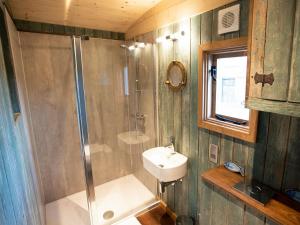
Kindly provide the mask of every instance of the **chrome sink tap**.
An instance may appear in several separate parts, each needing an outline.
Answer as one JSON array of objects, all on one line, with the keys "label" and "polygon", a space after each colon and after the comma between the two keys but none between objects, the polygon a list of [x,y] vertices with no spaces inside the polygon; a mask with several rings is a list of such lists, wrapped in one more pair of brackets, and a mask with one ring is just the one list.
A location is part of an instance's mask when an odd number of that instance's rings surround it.
[{"label": "chrome sink tap", "polygon": [[176,137],[172,136],[170,138],[170,143],[164,146],[164,147],[172,149],[175,151],[175,138]]}]

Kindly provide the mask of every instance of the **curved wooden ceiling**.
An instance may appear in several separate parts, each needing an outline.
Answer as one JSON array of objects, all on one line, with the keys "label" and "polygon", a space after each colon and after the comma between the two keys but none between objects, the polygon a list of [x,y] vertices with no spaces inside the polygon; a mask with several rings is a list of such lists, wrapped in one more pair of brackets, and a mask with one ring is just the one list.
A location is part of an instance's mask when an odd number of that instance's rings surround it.
[{"label": "curved wooden ceiling", "polygon": [[49,23],[89,28],[121,32],[126,32],[130,26],[148,10],[161,1],[162,0],[6,0],[6,2],[15,19],[29,20],[29,21]]}]

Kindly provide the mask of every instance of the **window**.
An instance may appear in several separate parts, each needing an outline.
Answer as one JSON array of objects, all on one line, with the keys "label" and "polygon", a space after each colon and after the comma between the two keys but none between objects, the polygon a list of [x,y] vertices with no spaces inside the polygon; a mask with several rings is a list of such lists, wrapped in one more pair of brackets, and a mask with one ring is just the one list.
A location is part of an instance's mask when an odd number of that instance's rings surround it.
[{"label": "window", "polygon": [[214,42],[207,44],[201,45],[199,49],[199,106],[198,125],[201,127],[251,142],[255,142],[257,125],[257,111],[251,110],[245,108],[247,71],[247,39],[243,38]]}]

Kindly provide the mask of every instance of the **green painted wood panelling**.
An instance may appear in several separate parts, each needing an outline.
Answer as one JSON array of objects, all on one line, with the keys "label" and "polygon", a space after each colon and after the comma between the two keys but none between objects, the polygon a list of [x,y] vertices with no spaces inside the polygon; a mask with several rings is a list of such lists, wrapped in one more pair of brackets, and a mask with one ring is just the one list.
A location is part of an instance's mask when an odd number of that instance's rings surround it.
[{"label": "green painted wood panelling", "polygon": [[[268,3],[267,15],[266,36],[264,59],[264,74],[274,73],[274,82],[272,86],[268,85],[265,85],[262,90],[262,99],[273,99],[279,101],[287,101],[288,86],[289,82],[290,62],[290,58],[292,50],[293,30],[294,23],[295,5],[295,0],[269,0]],[[290,16],[283,16],[288,15]]]},{"label": "green painted wood panelling", "polygon": [[198,138],[197,113],[191,113],[193,112],[197,112],[198,96],[198,59],[197,61],[198,50],[197,46],[199,45],[200,41],[200,31],[201,17],[199,14],[198,16],[191,18],[191,45],[190,49],[191,53],[190,80],[190,103],[189,107],[190,113],[190,126],[189,137],[190,141],[189,148],[190,146],[189,154],[190,152],[189,163],[189,168],[190,168],[188,176],[188,194],[188,208],[189,215],[191,215],[195,218],[197,218],[198,204],[198,180],[199,176],[198,171]]},{"label": "green painted wood panelling", "polygon": [[248,29],[249,13],[248,14],[249,6],[249,0],[241,0],[240,13],[240,25],[239,36],[247,36],[248,34]]},{"label": "green painted wood panelling", "polygon": [[4,12],[2,8],[0,8],[0,29],[1,43],[3,47],[3,52],[5,65],[6,73],[7,78],[9,87],[9,96],[10,94],[12,108],[14,113],[20,113],[20,106],[18,93],[16,81],[16,78],[13,66],[11,49],[10,49],[9,45],[8,34],[6,26],[6,24]]},{"label": "green painted wood panelling", "polygon": [[254,209],[250,207],[246,206],[245,208],[244,221],[244,225],[264,225],[265,223],[265,219],[263,215],[262,215]]},{"label": "green painted wood panelling", "polygon": [[289,87],[289,91],[288,100],[292,102],[300,102],[300,97],[299,93],[300,85],[300,1],[298,0],[296,2],[295,22],[294,27],[294,29],[293,50],[291,61],[291,74]]},{"label": "green painted wood panelling", "polygon": [[[187,84],[183,90],[178,92],[174,92],[174,131],[176,143],[178,151],[190,158],[189,134],[190,130],[190,82],[187,82]],[[190,81],[190,51],[189,47],[190,43],[190,19],[186,19],[174,25],[174,32],[179,32],[184,31],[184,36],[177,41],[174,42],[174,59],[182,62],[186,69],[187,75],[187,80]],[[189,183],[190,171],[189,169],[187,176],[183,180],[183,182],[175,186],[175,201],[179,203],[175,205],[175,210],[180,214],[188,214],[188,196],[189,194],[188,189]]]},{"label": "green painted wood panelling", "polygon": [[[159,123],[160,134],[159,141],[160,145],[167,145],[170,141],[170,137],[175,135],[174,130],[174,93],[169,89],[165,83],[166,77],[166,72],[169,64],[174,58],[173,46],[173,42],[167,42],[158,45],[158,53],[159,57],[158,66],[159,73],[158,77],[159,99],[159,121],[164,121]],[[166,201],[169,207],[174,210],[175,208],[174,186],[170,185],[167,189],[167,193],[163,195],[166,197]],[[157,37],[163,37],[172,33],[173,33],[173,25],[166,27],[158,30]]]},{"label": "green painted wood panelling", "polygon": [[271,112],[279,114],[287,115],[291,116],[300,117],[300,106],[298,103],[284,102],[278,101],[274,101],[256,98],[249,98],[246,104],[249,108],[257,110],[261,110],[267,112]]},{"label": "green painted wood panelling", "polygon": [[28,131],[25,128],[23,114],[15,122],[13,111],[11,107],[12,103],[9,97],[8,81],[6,75],[2,46],[0,46],[0,165],[0,183],[1,187],[0,198],[1,203],[0,208],[4,208],[1,212],[1,225],[42,225],[44,221],[42,221],[42,213],[38,207],[40,203],[36,196],[38,196],[35,178],[32,173],[32,168],[31,151],[29,143]]},{"label": "green painted wood panelling", "polygon": [[109,39],[118,40],[125,40],[125,34],[123,33],[108,31],[100,30],[85,28],[68,26],[53,24],[35,22],[15,19],[14,22],[16,26],[19,31],[38,33],[56,34],[59,35],[68,35],[87,36],[97,38]]},{"label": "green painted wood panelling", "polygon": [[285,159],[287,150],[290,122],[291,118],[290,117],[277,114],[271,114],[270,119],[268,137],[265,167],[264,170],[264,178],[263,182],[268,185],[278,190],[280,190],[282,182],[285,166]]},{"label": "green painted wood panelling", "polygon": [[300,184],[299,179],[294,179],[299,176],[300,166],[300,140],[299,136],[300,126],[300,119],[298,118],[291,118],[291,122],[290,127],[287,154],[287,156],[285,164],[284,177],[282,186],[282,190],[292,187],[299,189],[300,189]]},{"label": "green painted wood panelling", "polygon": [[[246,167],[248,176],[267,183],[277,189],[282,190],[286,188],[299,188],[300,181],[295,179],[295,175],[299,169],[299,147],[300,143],[299,136],[299,124],[300,118],[282,116],[265,112],[260,113],[259,118],[257,144],[252,144],[203,129],[197,128],[198,74],[198,50],[199,44],[209,42],[213,40],[228,39],[248,35],[248,16],[249,0],[241,0],[232,4],[241,3],[241,31],[223,35],[217,35],[215,22],[218,9],[210,11],[194,17],[190,21],[191,31],[190,44],[186,43],[189,50],[189,55],[184,50],[178,51],[178,43],[174,44],[169,42],[164,45],[159,45],[158,57],[159,65],[159,117],[161,134],[160,139],[160,144],[165,144],[169,135],[174,135],[183,143],[177,143],[177,147],[189,146],[189,150],[178,149],[189,156],[188,175],[184,180],[188,180],[187,189],[184,184],[175,185],[175,190],[167,194],[167,201],[169,205],[179,215],[186,212],[197,219],[197,224],[214,225],[218,224],[227,225],[263,225],[272,223],[254,209],[246,206],[241,202],[209,184],[203,182],[200,176],[205,170],[221,165],[228,160],[234,160]],[[190,73],[189,78],[189,84],[187,88],[189,103],[184,103],[184,92],[172,94],[164,84],[167,62],[172,59],[173,51],[176,57],[184,62],[189,62]],[[216,165],[208,160],[209,144],[217,144],[219,148],[219,160]],[[159,30],[161,35],[175,30],[179,23]],[[185,126],[189,127],[189,145],[185,144],[186,133],[182,130]],[[190,124],[188,126],[182,116],[187,113],[189,117]],[[186,107],[190,109],[189,115],[185,110]],[[177,104],[182,104],[179,108]]]}]

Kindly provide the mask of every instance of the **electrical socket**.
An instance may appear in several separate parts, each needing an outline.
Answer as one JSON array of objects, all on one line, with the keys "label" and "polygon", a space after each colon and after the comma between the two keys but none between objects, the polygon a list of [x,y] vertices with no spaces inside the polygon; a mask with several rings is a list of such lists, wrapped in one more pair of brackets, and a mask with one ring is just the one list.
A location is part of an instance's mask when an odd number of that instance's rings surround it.
[{"label": "electrical socket", "polygon": [[214,163],[217,164],[218,162],[218,145],[212,144],[210,144],[209,147],[209,160]]}]

